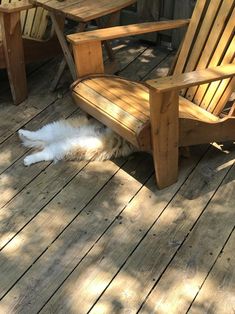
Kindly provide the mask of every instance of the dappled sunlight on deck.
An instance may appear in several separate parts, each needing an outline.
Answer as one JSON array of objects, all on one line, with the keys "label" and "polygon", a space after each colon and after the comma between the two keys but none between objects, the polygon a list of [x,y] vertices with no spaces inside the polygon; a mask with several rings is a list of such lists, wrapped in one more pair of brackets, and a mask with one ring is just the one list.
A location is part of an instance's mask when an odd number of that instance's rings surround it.
[{"label": "dappled sunlight on deck", "polygon": [[[57,91],[53,93],[47,91],[51,78],[56,72],[58,61],[52,60],[35,68],[29,77],[30,97],[18,107],[13,106],[6,91],[1,96],[0,117],[3,127],[0,133],[0,313],[24,313],[113,314],[136,313],[151,314],[207,313],[232,314],[235,307],[234,290],[235,275],[234,270],[234,243],[235,143],[216,143],[191,147],[189,158],[180,157],[179,181],[164,190],[157,190],[152,155],[138,152],[128,157],[102,162],[77,162],[39,163],[27,168],[23,166],[23,158],[31,152],[20,145],[17,132],[21,128],[35,130],[47,123],[63,118],[73,117],[80,114],[80,109],[74,103],[68,90],[71,78],[68,72],[63,76]],[[132,127],[130,116],[126,114],[126,108],[142,122],[149,118],[149,92],[144,84],[130,82],[129,79],[144,81],[166,74],[174,56],[172,52],[148,43],[127,38],[113,43],[115,55],[120,65],[119,75],[128,80],[97,77],[83,82],[83,91],[107,106],[102,97],[104,86],[109,99],[118,99],[119,105],[109,114],[120,118],[125,126]],[[123,84],[129,84],[128,94],[124,92]],[[200,98],[205,92],[205,85],[200,91]],[[188,114],[193,112],[188,108]]]}]

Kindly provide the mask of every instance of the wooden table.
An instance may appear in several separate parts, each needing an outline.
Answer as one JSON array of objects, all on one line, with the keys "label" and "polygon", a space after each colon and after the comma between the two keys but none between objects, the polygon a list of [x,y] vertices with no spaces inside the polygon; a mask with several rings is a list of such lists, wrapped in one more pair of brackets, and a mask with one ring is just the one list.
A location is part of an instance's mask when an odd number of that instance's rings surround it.
[{"label": "wooden table", "polygon": [[[64,54],[65,59],[69,67],[73,80],[77,80],[77,76],[73,58],[64,35],[63,28],[61,25],[61,19],[69,18],[80,23],[79,31],[84,31],[86,24],[92,20],[98,21],[100,17],[110,14],[118,12],[122,9],[132,4],[136,3],[136,0],[67,0],[63,1],[53,0],[32,0],[36,6],[40,6],[48,10],[56,33]],[[99,21],[98,23],[98,27],[103,27]],[[105,26],[109,26],[110,20]],[[63,66],[61,66],[60,72],[62,71]],[[109,54],[111,53],[109,49]]]}]

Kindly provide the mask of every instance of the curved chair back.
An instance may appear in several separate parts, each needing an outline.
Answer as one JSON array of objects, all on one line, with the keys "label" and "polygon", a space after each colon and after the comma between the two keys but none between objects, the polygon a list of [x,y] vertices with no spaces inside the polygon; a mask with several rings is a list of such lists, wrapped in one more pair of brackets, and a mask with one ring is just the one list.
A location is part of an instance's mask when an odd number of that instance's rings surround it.
[{"label": "curved chair back", "polygon": [[[202,0],[197,2],[193,15],[180,51],[178,59],[174,70],[174,74],[178,74],[184,72],[190,72],[197,69],[202,69],[230,63],[234,62],[235,46],[234,25],[235,15],[235,1],[227,0]],[[223,109],[231,93],[234,83],[234,79],[225,79],[225,80],[186,89],[182,91],[182,95],[186,98],[215,115],[219,115]]]}]

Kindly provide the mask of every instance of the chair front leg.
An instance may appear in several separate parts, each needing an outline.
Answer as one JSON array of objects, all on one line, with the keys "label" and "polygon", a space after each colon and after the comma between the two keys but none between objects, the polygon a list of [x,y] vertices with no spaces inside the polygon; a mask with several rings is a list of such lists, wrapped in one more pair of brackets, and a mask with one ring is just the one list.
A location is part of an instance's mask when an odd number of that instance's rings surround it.
[{"label": "chair front leg", "polygon": [[150,118],[151,124],[152,146],[154,164],[157,184],[160,189],[164,188],[176,182],[178,177],[178,168],[179,146],[178,148],[179,140],[179,100],[178,91],[172,91],[164,93],[159,93],[155,90],[150,90]]},{"label": "chair front leg", "polygon": [[14,104],[18,104],[27,98],[27,86],[25,66],[24,57],[24,53],[22,36],[21,31],[20,16],[20,12],[14,12],[10,13],[0,13],[0,20],[1,26],[3,47],[6,66],[12,95]]}]

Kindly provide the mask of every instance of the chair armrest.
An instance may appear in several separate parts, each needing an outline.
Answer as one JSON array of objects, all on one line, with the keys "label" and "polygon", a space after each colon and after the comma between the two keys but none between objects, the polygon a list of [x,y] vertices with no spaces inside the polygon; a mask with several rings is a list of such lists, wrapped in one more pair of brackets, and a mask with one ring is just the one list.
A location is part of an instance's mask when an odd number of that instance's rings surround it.
[{"label": "chair armrest", "polygon": [[5,13],[9,13],[18,12],[23,10],[27,10],[28,9],[33,8],[33,4],[32,4],[27,0],[21,0],[23,1],[18,1],[13,3],[9,3],[1,4],[0,7],[0,12]]},{"label": "chair armrest", "polygon": [[186,19],[184,20],[177,20],[157,22],[151,22],[121,26],[112,27],[108,28],[101,29],[68,35],[67,38],[73,45],[80,45],[78,44],[94,41],[100,41],[113,39],[130,36],[153,32],[161,31],[166,30],[180,28],[188,25],[190,20]]},{"label": "chair armrest", "polygon": [[157,92],[162,93],[177,90],[179,90],[193,86],[211,82],[213,81],[220,80],[231,77],[235,75],[235,64],[227,64],[229,65],[224,65],[205,69],[201,70],[197,70],[192,72],[179,74],[180,75],[175,75],[157,79],[151,80],[146,81],[145,83],[149,88],[154,90]]}]

